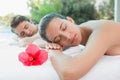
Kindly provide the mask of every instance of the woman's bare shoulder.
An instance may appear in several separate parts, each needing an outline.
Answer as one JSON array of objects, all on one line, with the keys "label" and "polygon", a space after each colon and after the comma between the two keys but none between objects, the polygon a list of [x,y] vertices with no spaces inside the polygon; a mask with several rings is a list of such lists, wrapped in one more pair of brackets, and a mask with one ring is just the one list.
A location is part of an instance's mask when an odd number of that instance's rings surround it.
[{"label": "woman's bare shoulder", "polygon": [[106,23],[110,23],[114,21],[110,20],[90,20],[88,21],[83,23],[78,26],[82,27],[86,27],[90,28],[95,29],[102,26],[102,25]]}]

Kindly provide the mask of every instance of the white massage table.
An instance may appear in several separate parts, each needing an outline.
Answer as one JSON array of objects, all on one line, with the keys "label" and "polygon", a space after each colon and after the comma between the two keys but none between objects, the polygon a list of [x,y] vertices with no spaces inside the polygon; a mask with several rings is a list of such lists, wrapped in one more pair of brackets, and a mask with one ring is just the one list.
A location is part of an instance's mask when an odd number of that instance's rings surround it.
[{"label": "white massage table", "polygon": [[[22,63],[18,61],[18,56],[19,52],[23,51],[26,48],[21,48],[14,44],[13,45],[13,41],[9,35],[11,34],[4,34],[0,33],[0,37],[3,37],[0,40],[0,80],[60,80],[60,79],[56,72],[53,68],[51,64],[49,58],[46,63],[45,63],[41,66],[35,66],[29,67],[25,66],[24,67]],[[103,56],[93,68],[82,78],[79,80],[120,80],[120,56]],[[72,54],[81,51],[83,48],[83,46],[79,46],[71,48],[64,52],[65,54],[70,55],[74,55]]]}]

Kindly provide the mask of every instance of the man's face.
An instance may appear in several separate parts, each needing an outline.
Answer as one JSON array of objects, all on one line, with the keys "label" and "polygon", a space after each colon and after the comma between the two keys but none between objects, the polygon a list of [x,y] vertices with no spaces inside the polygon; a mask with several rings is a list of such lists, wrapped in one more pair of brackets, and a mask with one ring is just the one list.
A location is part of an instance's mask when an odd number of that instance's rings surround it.
[{"label": "man's face", "polygon": [[54,43],[57,43],[61,45],[62,46],[69,46],[67,47],[71,46],[75,46],[80,44],[81,42],[81,34],[79,28],[75,24],[68,20],[58,18],[54,18],[49,24],[46,30],[46,36],[48,40]]},{"label": "man's face", "polygon": [[15,31],[16,34],[20,37],[29,37],[34,35],[36,31],[37,30],[35,25],[33,23],[26,21],[22,21],[24,22],[19,23],[17,27],[16,27],[14,31]]}]

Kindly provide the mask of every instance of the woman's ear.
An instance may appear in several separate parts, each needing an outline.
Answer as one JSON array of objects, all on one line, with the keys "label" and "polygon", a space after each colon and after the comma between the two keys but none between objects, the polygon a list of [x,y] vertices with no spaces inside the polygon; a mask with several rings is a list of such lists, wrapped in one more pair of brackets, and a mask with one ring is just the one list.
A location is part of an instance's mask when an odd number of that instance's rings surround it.
[{"label": "woman's ear", "polygon": [[34,24],[34,22],[32,20],[28,21],[32,24]]},{"label": "woman's ear", "polygon": [[75,23],[75,22],[71,17],[67,16],[67,18],[66,16],[67,20],[73,23]]}]

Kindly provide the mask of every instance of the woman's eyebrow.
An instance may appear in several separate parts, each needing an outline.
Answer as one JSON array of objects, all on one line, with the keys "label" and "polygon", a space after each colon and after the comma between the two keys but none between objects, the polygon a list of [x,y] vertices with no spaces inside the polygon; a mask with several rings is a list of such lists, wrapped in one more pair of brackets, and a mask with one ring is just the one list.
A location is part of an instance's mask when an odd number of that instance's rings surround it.
[{"label": "woman's eyebrow", "polygon": [[64,23],[63,21],[60,25],[59,29],[60,28],[61,31],[62,25]]}]

